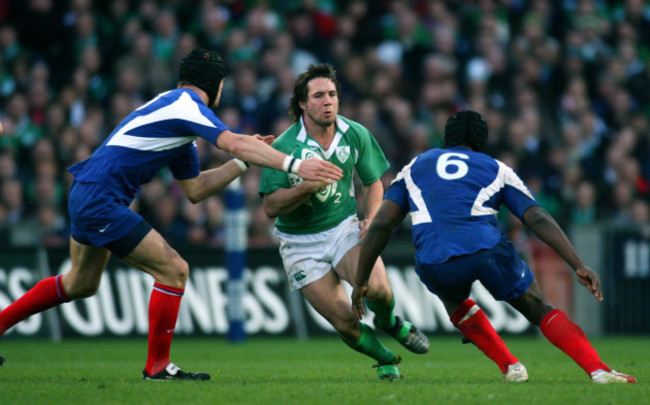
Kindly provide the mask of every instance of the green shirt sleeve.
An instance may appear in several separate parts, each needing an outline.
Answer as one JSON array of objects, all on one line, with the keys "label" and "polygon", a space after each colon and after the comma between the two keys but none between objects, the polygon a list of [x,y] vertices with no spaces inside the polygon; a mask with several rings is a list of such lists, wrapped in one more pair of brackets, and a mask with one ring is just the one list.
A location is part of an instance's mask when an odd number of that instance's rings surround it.
[{"label": "green shirt sleeve", "polygon": [[[269,194],[280,188],[290,188],[287,172],[269,168],[263,168],[259,188],[259,194]],[[289,147],[278,138],[277,140],[273,142],[271,146],[277,150],[285,153],[290,154]]]},{"label": "green shirt sleeve", "polygon": [[359,144],[358,147],[359,155],[356,163],[355,168],[363,185],[367,185],[372,183],[379,179],[388,169],[390,165],[374,136],[363,126],[358,124],[353,126],[358,135]]}]

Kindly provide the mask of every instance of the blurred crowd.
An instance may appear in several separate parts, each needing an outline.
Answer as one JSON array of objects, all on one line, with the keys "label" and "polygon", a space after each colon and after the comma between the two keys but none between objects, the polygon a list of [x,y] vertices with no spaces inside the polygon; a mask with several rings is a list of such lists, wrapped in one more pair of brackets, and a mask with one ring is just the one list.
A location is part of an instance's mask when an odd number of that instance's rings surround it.
[{"label": "blurred crowd", "polygon": [[[280,135],[291,123],[286,112],[296,76],[313,63],[330,62],[337,70],[342,87],[341,114],[366,126],[373,133],[392,165],[384,178],[386,186],[412,157],[432,147],[442,147],[445,120],[454,112],[470,108],[486,116],[490,128],[489,153],[513,167],[534,191],[539,201],[564,227],[610,221],[626,226],[650,223],[650,6],[646,0],[607,1],[603,0],[409,0],[271,0],[267,1],[165,0],[0,0],[0,119],[6,131],[0,138],[0,246],[65,245],[69,236],[66,195],[72,177],[65,168],[89,156],[126,115],[158,93],[176,86],[178,61],[196,45],[221,52],[227,62],[229,73],[217,115],[236,132]],[[173,244],[223,244],[224,205],[222,194],[195,205],[187,202],[168,171],[164,171],[144,188],[132,206]],[[272,223],[264,214],[257,191],[260,170],[254,167],[242,177],[248,205],[249,246],[273,245]],[[197,141],[204,170],[224,163],[230,156],[205,142]]]}]

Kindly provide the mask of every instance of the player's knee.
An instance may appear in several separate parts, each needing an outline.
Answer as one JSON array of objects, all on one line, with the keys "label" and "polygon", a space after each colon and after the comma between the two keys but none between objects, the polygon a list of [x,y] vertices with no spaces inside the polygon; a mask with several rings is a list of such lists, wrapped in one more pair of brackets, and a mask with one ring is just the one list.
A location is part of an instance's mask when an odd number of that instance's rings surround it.
[{"label": "player's knee", "polygon": [[366,295],[366,300],[375,303],[385,305],[390,305],[393,299],[393,295],[391,290],[390,285],[381,285],[374,288],[371,286]]},{"label": "player's knee", "polygon": [[184,287],[189,276],[189,264],[183,259],[178,255],[172,262],[169,272],[169,277],[171,280],[174,287],[183,288]]},{"label": "player's knee", "polygon": [[81,281],[75,280],[65,287],[65,292],[68,298],[72,300],[77,299],[87,298],[95,295],[99,287],[99,283],[94,282],[90,281]]},{"label": "player's knee", "polygon": [[93,296],[97,293],[99,286],[97,285],[86,285],[88,286],[83,286],[83,288],[79,291],[78,295],[79,297],[77,298],[85,298]]},{"label": "player's knee", "polygon": [[544,300],[537,297],[529,296],[518,309],[527,319],[530,322],[534,325],[539,326],[543,317],[555,308]]},{"label": "player's knee", "polygon": [[540,326],[541,322],[548,313],[555,309],[554,307],[547,303],[543,302],[539,302],[530,308],[529,314],[525,317],[535,326]]}]

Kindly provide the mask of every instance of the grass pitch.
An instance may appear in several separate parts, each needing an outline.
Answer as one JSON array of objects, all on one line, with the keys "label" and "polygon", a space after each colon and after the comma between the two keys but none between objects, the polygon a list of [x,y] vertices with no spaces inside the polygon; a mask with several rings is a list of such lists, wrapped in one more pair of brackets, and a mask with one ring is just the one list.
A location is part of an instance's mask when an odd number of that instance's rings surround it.
[{"label": "grass pitch", "polygon": [[146,353],[146,339],[70,340],[59,343],[43,341],[0,341],[0,353],[8,358],[4,368],[0,368],[0,405],[23,404],[266,404],[478,404],[646,404],[650,402],[650,337],[606,338],[592,340],[602,359],[612,367],[635,376],[640,383],[601,386],[592,384],[585,373],[566,356],[542,337],[505,337],[510,349],[528,368],[530,383],[504,385],[499,369],[473,345],[462,345],[459,337],[431,337],[431,351],[424,355],[411,354],[382,334],[381,340],[402,357],[402,380],[393,382],[378,381],[370,359],[351,350],[336,338],[322,338],[303,341],[287,338],[251,338],[243,344],[230,344],[222,338],[197,338],[177,337],[172,347],[172,361],[186,371],[205,371],[213,375],[209,382],[151,382],[140,379]]}]

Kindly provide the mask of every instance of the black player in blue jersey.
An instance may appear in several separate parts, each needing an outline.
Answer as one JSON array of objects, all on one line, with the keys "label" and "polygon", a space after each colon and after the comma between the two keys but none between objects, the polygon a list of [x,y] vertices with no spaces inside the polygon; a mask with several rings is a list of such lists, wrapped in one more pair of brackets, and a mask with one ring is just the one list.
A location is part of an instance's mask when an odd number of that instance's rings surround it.
[{"label": "black player in blue jersey", "polygon": [[505,205],[539,238],[550,246],[575,270],[579,281],[601,302],[602,296],[599,276],[582,261],[561,229],[549,214],[538,205],[533,194],[511,168],[483,153],[488,137],[487,123],[481,115],[473,111],[461,111],[449,118],[445,128],[445,149],[430,149],[413,159],[399,174],[385,194],[383,203],[362,243],[358,272],[352,296],[353,309],[360,318],[364,312],[363,299],[374,262],[386,245],[393,229],[400,224],[407,214],[411,215],[414,244],[416,248],[416,272],[427,288],[442,300],[454,325],[458,328],[465,339],[473,343],[498,365],[506,382],[528,381],[527,369],[510,352],[477,304],[469,298],[472,283],[478,279],[496,299],[508,302],[533,324],[540,327],[543,334],[581,366],[595,383],[636,382],[633,377],[617,372],[603,363],[579,326],[573,322],[560,310],[554,308],[548,303],[537,284],[532,273],[497,225],[496,216],[501,205]]}]

